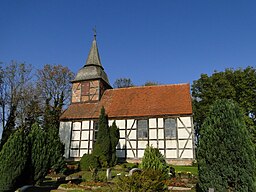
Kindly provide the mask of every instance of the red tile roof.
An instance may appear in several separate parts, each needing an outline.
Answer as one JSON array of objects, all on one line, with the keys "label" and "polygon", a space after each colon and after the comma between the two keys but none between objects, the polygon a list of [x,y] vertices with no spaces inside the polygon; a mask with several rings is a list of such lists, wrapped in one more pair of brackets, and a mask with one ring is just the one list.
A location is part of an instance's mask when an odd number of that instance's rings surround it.
[{"label": "red tile roof", "polygon": [[146,86],[140,87],[132,87],[128,88],[112,89],[106,90],[102,97],[100,102],[96,103],[74,103],[70,105],[66,111],[65,110],[61,117],[61,120],[76,119],[85,119],[98,118],[100,111],[101,107],[104,106],[107,114],[111,118],[118,118],[139,117],[152,116],[175,115],[192,115],[192,104],[190,92],[190,88],[189,84],[175,84],[173,85]]}]

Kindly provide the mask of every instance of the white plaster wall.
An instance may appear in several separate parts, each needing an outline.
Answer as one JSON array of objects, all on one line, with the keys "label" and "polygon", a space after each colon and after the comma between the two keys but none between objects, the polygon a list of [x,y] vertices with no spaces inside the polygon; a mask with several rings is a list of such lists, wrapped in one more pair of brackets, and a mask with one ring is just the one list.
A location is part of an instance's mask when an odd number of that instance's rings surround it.
[{"label": "white plaster wall", "polygon": [[[178,118],[177,121],[178,119],[177,123],[178,121],[178,127],[184,127],[184,125],[187,127],[191,127],[192,123],[191,125],[191,117],[180,117],[180,121]],[[183,121],[183,125],[182,123]]]},{"label": "white plaster wall", "polygon": [[84,140],[89,140],[89,131],[82,131],[82,134],[81,139]]},{"label": "white plaster wall", "polygon": [[112,124],[113,124],[114,120],[109,120],[108,122],[110,127]]},{"label": "white plaster wall", "polygon": [[166,150],[166,158],[177,158],[177,150]]},{"label": "white plaster wall", "polygon": [[158,118],[158,128],[163,128],[164,127],[163,118]]},{"label": "white plaster wall", "polygon": [[158,129],[158,139],[164,139],[164,129]]},{"label": "white plaster wall", "polygon": [[[134,158],[135,157],[132,151],[133,150],[127,150],[127,157],[130,158]],[[135,150],[134,151],[135,153]],[[136,156],[136,153],[135,154]]]},{"label": "white plaster wall", "polygon": [[192,131],[191,128],[186,128],[188,129],[183,128],[179,128],[178,131],[178,138],[181,139],[188,139],[189,137],[189,135],[191,132]]},{"label": "white plaster wall", "polygon": [[72,131],[72,140],[80,140],[80,131]]},{"label": "white plaster wall", "polygon": [[71,148],[79,148],[79,141],[71,141],[71,146],[70,144]]},{"label": "white plaster wall", "polygon": [[136,147],[136,141],[129,141],[131,142],[127,142],[127,148],[131,149],[129,148],[131,148],[135,149]]},{"label": "white plaster wall", "polygon": [[81,145],[80,148],[84,148],[87,149],[88,147],[88,141],[81,141]]},{"label": "white plaster wall", "polygon": [[90,134],[90,140],[93,140],[93,131],[91,129]]},{"label": "white plaster wall", "polygon": [[149,129],[149,139],[157,139],[157,129]]},{"label": "white plaster wall", "polygon": [[146,148],[147,147],[148,141],[138,141],[138,148]]},{"label": "white plaster wall", "polygon": [[184,147],[188,148],[192,148],[192,140],[189,140],[186,146],[185,145],[187,141],[188,140],[179,140],[179,148],[184,148]]},{"label": "white plaster wall", "polygon": [[73,123],[69,122],[60,122],[59,134],[61,142],[63,143],[65,147],[64,156],[66,158],[70,157],[69,156],[69,148],[70,144],[71,128],[71,124]]},{"label": "white plaster wall", "polygon": [[157,143],[157,141],[149,141],[149,146],[153,146],[154,148],[158,148]]},{"label": "white plaster wall", "polygon": [[[191,149],[187,149],[186,151],[185,149],[182,155],[181,158],[193,158],[193,150]],[[179,156],[182,152],[182,151],[181,149],[179,152]]]},{"label": "white plaster wall", "polygon": [[93,121],[91,119],[90,124],[90,128],[93,129]]},{"label": "white plaster wall", "polygon": [[[127,120],[127,127],[128,129],[132,128],[132,125],[134,129],[135,127],[136,129],[136,123],[134,123],[134,119],[131,119]],[[133,124],[134,124],[135,125],[133,125]]]},{"label": "white plaster wall", "polygon": [[74,122],[73,125],[73,130],[79,130],[80,132],[81,128],[81,122]]},{"label": "white plaster wall", "polygon": [[164,150],[159,150],[162,155],[164,155]]},{"label": "white plaster wall", "polygon": [[142,158],[144,155],[144,150],[138,150],[138,158]]},{"label": "white plaster wall", "polygon": [[118,128],[123,129],[125,128],[125,120],[116,120],[116,124]]},{"label": "white plaster wall", "polygon": [[176,140],[166,140],[166,148],[177,148],[177,145]]},{"label": "white plaster wall", "polygon": [[[136,139],[136,130],[134,129],[132,130],[127,130],[128,134],[129,134],[129,138],[132,139]],[[129,133],[130,131],[130,135]]]},{"label": "white plaster wall", "polygon": [[70,157],[79,157],[79,150],[70,150]]},{"label": "white plaster wall", "polygon": [[165,141],[161,140],[159,142],[158,140],[159,148],[164,148],[164,142]]},{"label": "white plaster wall", "polygon": [[87,121],[83,121],[82,124],[82,129],[89,129],[89,123],[91,122]]},{"label": "white plaster wall", "polygon": [[94,142],[90,141],[89,146],[90,149],[92,149],[93,145],[93,143]]},{"label": "white plaster wall", "polygon": [[125,138],[125,130],[119,130],[120,136],[120,138]]},{"label": "white plaster wall", "polygon": [[156,118],[153,118],[149,119],[149,128],[156,128],[157,127]]},{"label": "white plaster wall", "polygon": [[80,150],[80,157],[81,157],[88,152],[86,151],[88,150]]}]

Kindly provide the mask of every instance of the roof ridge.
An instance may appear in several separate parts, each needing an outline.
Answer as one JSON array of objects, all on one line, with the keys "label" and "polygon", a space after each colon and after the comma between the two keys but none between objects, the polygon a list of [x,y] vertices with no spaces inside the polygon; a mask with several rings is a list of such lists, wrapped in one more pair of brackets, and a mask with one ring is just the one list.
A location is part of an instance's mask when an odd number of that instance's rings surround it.
[{"label": "roof ridge", "polygon": [[112,91],[110,90],[114,91],[128,89],[140,89],[145,88],[160,87],[165,87],[178,86],[189,85],[190,87],[190,83],[178,83],[176,84],[164,84],[158,85],[144,86],[140,86],[126,87],[120,88],[108,89],[105,91]]}]

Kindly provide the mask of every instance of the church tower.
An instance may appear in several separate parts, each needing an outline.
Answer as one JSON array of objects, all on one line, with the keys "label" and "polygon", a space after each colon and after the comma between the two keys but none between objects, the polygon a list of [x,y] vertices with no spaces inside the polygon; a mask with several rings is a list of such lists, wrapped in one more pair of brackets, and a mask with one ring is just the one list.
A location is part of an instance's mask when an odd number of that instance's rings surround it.
[{"label": "church tower", "polygon": [[96,34],[94,34],[94,38],[92,44],[88,57],[84,66],[78,72],[75,78],[72,82],[72,103],[91,102],[99,102],[103,94],[106,89],[110,89],[112,88],[110,84],[107,76],[101,63],[98,49],[96,39]]}]

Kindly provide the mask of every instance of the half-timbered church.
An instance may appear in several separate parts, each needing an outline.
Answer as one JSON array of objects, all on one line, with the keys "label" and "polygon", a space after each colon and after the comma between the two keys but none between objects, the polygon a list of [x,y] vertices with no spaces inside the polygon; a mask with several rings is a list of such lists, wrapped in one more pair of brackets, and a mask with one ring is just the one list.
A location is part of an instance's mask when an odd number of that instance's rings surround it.
[{"label": "half-timbered church", "polygon": [[178,84],[166,85],[146,86],[123,88],[113,89],[110,84],[101,62],[99,54],[95,34],[88,57],[85,64],[78,72],[75,78],[72,82],[72,100],[70,106],[65,110],[60,119],[60,128],[59,132],[61,140],[65,145],[65,157],[69,159],[78,160],[86,153],[91,153],[96,137],[98,129],[97,123],[101,108],[104,107],[109,118],[109,125],[115,121],[120,131],[120,136],[119,143],[117,147],[117,156],[128,161],[139,161],[143,156],[147,144],[159,149],[169,162],[179,164],[190,164],[194,158],[193,130],[192,105],[189,84]]}]

